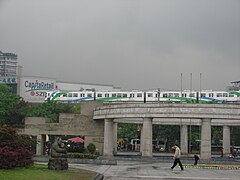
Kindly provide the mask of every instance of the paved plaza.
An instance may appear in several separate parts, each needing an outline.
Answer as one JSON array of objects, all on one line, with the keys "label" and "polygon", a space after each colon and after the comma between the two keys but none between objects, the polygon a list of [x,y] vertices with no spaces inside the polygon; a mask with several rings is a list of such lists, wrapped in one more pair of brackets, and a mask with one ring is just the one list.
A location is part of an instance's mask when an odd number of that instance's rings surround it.
[{"label": "paved plaza", "polygon": [[104,175],[104,180],[135,180],[140,179],[149,180],[174,179],[191,180],[189,179],[200,180],[240,180],[240,170],[220,169],[208,169],[189,167],[184,169],[182,172],[177,165],[174,170],[170,169],[172,162],[167,163],[151,162],[128,161],[124,160],[118,160],[117,165],[105,165],[83,164],[70,164],[71,167],[79,168],[96,172]]}]

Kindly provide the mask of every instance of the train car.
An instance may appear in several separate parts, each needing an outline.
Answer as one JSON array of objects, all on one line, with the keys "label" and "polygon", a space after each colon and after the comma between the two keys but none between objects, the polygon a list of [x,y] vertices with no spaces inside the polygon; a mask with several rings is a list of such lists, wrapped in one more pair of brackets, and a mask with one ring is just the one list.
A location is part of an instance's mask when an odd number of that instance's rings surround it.
[{"label": "train car", "polygon": [[91,100],[100,101],[106,101],[117,102],[121,101],[134,102],[172,102],[203,103],[207,103],[211,102],[216,103],[240,102],[240,91],[234,91],[229,92],[223,91],[218,91],[206,90],[201,92],[185,90],[181,92],[179,91],[161,91],[163,92],[155,91],[127,91],[109,92],[99,91],[95,92],[91,91],[67,92],[55,91],[47,92],[47,96],[46,96],[45,100],[53,100],[59,102],[74,103],[82,101],[87,101]]}]

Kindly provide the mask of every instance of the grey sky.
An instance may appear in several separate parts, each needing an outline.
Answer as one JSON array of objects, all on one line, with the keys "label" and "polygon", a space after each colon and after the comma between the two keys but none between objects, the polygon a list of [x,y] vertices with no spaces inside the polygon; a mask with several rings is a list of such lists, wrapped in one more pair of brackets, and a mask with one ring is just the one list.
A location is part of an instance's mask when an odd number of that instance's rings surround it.
[{"label": "grey sky", "polygon": [[70,81],[92,83],[112,84],[127,89],[151,89],[159,87],[165,89],[180,89],[180,74],[183,73],[183,89],[190,89],[190,73],[193,73],[193,89],[199,90],[199,74],[202,73],[202,89],[213,89],[224,90],[231,81],[240,80],[240,0],[234,0],[114,0],[11,0],[0,0],[0,50],[4,52],[12,52],[19,55],[19,64],[24,67],[23,71],[25,75],[45,76]]}]

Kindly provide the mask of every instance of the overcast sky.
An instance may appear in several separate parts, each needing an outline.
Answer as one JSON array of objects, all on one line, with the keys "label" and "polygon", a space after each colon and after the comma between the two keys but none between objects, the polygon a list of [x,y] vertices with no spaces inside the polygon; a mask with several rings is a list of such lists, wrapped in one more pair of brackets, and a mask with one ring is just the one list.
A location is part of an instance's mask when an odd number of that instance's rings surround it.
[{"label": "overcast sky", "polygon": [[192,73],[193,89],[198,90],[200,82],[199,77],[202,72],[202,89],[224,90],[229,85],[231,81],[240,80],[240,0],[0,0],[0,51],[17,53],[19,65],[23,66],[23,74],[36,76],[49,77],[67,81],[91,83],[109,84],[126,89],[152,89],[156,88],[169,89],[180,89],[181,83],[180,73],[183,73],[183,89],[190,89],[190,73]]}]

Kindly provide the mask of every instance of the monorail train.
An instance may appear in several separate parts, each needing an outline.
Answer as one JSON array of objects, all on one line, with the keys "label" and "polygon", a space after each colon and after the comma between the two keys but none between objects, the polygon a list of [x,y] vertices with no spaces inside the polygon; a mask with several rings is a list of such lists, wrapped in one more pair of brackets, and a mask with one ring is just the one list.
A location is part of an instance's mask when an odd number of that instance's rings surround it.
[{"label": "monorail train", "polygon": [[150,102],[193,102],[191,103],[197,102],[201,103],[212,102],[220,103],[229,102],[240,102],[240,91],[233,91],[229,92],[223,91],[217,91],[207,90],[199,92],[186,90],[181,92],[179,91],[160,91],[123,91],[113,92],[95,91],[97,92],[90,91],[68,92],[55,91],[47,92],[47,96],[46,96],[45,100],[53,100],[58,102],[62,102],[71,103],[90,100],[103,101],[113,101],[113,102],[117,101]]}]

